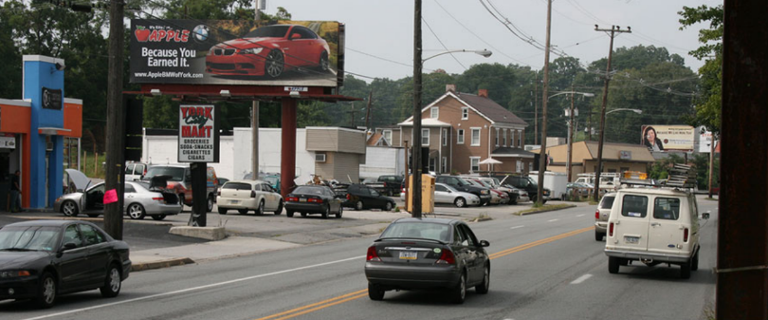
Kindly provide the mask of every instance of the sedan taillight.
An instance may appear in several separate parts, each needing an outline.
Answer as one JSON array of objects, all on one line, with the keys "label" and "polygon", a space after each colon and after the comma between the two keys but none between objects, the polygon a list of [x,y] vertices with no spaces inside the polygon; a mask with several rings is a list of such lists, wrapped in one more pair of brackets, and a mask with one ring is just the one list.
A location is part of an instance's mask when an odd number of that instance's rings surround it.
[{"label": "sedan taillight", "polygon": [[307,201],[311,203],[323,203],[323,199],[319,198],[309,198]]},{"label": "sedan taillight", "polygon": [[450,250],[443,250],[442,253],[441,257],[437,260],[436,264],[448,264],[452,265],[456,263],[455,257],[452,251]]},{"label": "sedan taillight", "polygon": [[298,198],[296,197],[286,197],[286,201],[289,202],[298,202]]},{"label": "sedan taillight", "polygon": [[378,255],[376,251],[376,247],[374,246],[372,246],[368,248],[367,253],[366,261],[376,261],[381,262],[381,258]]},{"label": "sedan taillight", "polygon": [[152,200],[157,201],[164,202],[164,198],[162,197],[153,197]]}]

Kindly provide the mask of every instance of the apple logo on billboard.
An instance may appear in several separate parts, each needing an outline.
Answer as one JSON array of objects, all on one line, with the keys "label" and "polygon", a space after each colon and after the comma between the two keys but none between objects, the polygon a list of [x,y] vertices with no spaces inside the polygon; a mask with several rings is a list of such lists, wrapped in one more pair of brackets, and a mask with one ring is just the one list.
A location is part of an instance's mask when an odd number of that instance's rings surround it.
[{"label": "apple logo on billboard", "polygon": [[194,27],[192,32],[193,34],[194,39],[199,42],[204,42],[208,39],[209,35],[209,28],[205,25],[196,25],[198,26]]}]

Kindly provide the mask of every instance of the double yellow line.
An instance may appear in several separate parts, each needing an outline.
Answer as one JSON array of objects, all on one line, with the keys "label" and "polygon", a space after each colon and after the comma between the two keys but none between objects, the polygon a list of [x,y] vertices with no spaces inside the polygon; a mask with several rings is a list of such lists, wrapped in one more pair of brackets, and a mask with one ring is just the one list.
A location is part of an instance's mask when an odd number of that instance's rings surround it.
[{"label": "double yellow line", "polygon": [[[255,320],[281,320],[288,319],[306,314],[353,300],[368,296],[368,290],[364,289],[336,297],[290,310],[257,319]],[[538,246],[590,231],[594,230],[593,226],[576,230],[562,234],[515,247],[488,255],[490,259],[495,259]]]}]

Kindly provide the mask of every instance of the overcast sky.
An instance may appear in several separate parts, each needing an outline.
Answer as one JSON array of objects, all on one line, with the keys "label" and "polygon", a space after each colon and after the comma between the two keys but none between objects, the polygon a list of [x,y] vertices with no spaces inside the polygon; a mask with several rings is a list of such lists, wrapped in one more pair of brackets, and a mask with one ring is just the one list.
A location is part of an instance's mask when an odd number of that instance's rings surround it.
[{"label": "overcast sky", "polygon": [[[546,37],[547,0],[433,0],[423,0],[423,59],[448,50],[469,49],[487,49],[494,52],[489,59],[472,53],[446,54],[427,61],[424,66],[425,72],[441,68],[450,73],[460,73],[473,64],[493,63],[527,65],[539,70],[544,64],[544,52],[514,35],[509,29],[521,35],[528,35],[543,46]],[[704,0],[558,0],[553,2],[551,43],[568,55],[579,59],[583,65],[607,56],[610,38],[604,33],[594,31],[594,24],[610,29],[610,25],[631,26],[632,34],[620,34],[615,40],[614,48],[640,45],[663,47],[683,57],[686,65],[696,71],[703,63],[686,53],[699,46],[697,39],[698,30],[707,26],[701,25],[681,31],[677,12],[684,6],[695,7],[704,4],[711,6],[722,4],[722,1]],[[346,71],[370,77],[397,79],[412,75],[413,47],[413,0],[267,0],[267,13],[274,13],[279,5],[284,7],[292,14],[293,20],[325,20],[338,21],[346,24]],[[500,23],[494,16],[509,21],[512,25]],[[558,56],[551,55],[551,61]]]}]

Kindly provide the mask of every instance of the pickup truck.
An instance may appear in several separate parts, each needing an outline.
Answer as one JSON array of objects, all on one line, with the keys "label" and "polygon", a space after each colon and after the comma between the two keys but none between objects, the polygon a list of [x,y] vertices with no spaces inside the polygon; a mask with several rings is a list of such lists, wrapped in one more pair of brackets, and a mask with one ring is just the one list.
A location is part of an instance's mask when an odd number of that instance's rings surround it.
[{"label": "pickup truck", "polygon": [[395,175],[383,175],[378,177],[376,181],[365,182],[364,185],[377,191],[382,194],[389,196],[395,195],[399,193],[404,177]]}]

